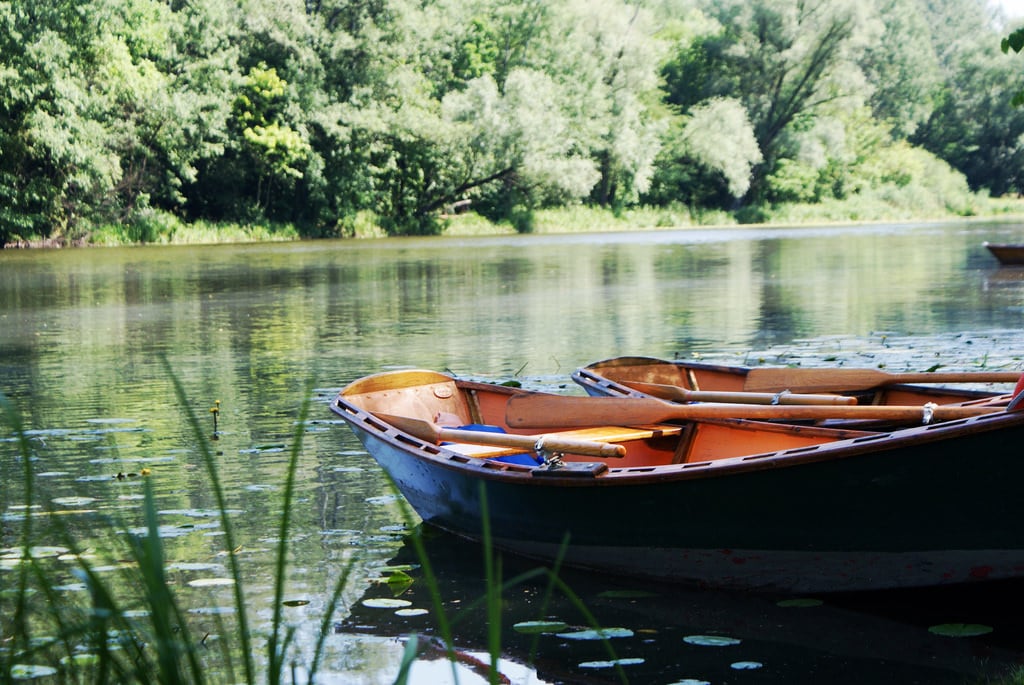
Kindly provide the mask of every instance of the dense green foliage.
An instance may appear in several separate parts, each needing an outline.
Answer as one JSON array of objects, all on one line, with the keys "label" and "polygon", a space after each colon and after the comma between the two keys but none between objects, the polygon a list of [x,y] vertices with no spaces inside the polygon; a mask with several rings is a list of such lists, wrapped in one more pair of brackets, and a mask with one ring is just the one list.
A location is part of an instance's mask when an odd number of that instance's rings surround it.
[{"label": "dense green foliage", "polygon": [[926,207],[970,214],[970,191],[1016,195],[1024,183],[1024,112],[1010,104],[1018,65],[998,48],[1009,28],[979,0],[468,0],[53,0],[0,0],[0,242],[48,238],[75,241],[122,225],[134,241],[161,240],[182,221],[294,225],[305,236],[351,235],[370,222],[393,234],[434,234],[444,213],[468,200],[479,214],[530,231],[537,209],[585,204],[618,210],[645,205],[691,212],[730,210],[751,221],[779,203],[836,201],[860,196]]}]

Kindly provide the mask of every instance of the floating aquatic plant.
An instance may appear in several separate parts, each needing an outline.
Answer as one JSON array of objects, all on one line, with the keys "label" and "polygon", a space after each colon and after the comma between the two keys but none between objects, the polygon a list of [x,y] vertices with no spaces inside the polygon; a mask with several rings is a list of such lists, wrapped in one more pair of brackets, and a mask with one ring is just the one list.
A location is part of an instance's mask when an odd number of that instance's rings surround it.
[{"label": "floating aquatic plant", "polygon": [[428,609],[418,608],[406,608],[395,611],[395,615],[403,617],[413,617],[425,615],[429,613]]},{"label": "floating aquatic plant", "polygon": [[598,669],[607,668],[612,668],[616,666],[623,666],[644,664],[645,660],[642,658],[620,658],[613,660],[595,661],[583,662],[579,664],[580,668]]},{"label": "floating aquatic plant", "polygon": [[408,607],[412,605],[411,601],[395,598],[368,598],[362,601],[363,606],[370,608],[395,609]]},{"label": "floating aquatic plant", "polygon": [[792,598],[777,602],[777,606],[785,608],[806,608],[822,606],[824,603],[822,600],[813,598]]},{"label": "floating aquatic plant", "polygon": [[618,627],[602,628],[557,633],[557,637],[574,640],[602,640],[614,638],[624,638],[633,636],[634,632],[630,629]]},{"label": "floating aquatic plant", "polygon": [[725,636],[709,635],[691,635],[683,638],[684,642],[694,645],[719,647],[736,645],[741,643],[740,639]]},{"label": "floating aquatic plant", "polygon": [[750,661],[738,661],[730,664],[730,668],[737,670],[756,670],[762,668],[763,666],[762,662]]},{"label": "floating aquatic plant", "polygon": [[928,628],[930,633],[946,637],[973,637],[991,633],[994,629],[990,626],[979,624],[955,623],[934,625]]},{"label": "floating aquatic plant", "polygon": [[517,632],[525,634],[533,634],[556,633],[563,631],[569,627],[567,623],[560,621],[548,621],[537,620],[520,622],[513,625],[513,629]]}]

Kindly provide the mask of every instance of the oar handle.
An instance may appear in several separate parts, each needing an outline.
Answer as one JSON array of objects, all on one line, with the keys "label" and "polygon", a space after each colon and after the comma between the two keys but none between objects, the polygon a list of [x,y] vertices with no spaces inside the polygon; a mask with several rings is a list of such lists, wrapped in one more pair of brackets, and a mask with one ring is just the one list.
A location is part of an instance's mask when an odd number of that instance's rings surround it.
[{"label": "oar handle", "polygon": [[441,427],[438,431],[439,440],[520,448],[526,451],[541,451],[558,452],[608,458],[620,458],[625,456],[626,451],[624,446],[615,444],[563,438],[550,435],[525,435],[445,428]]},{"label": "oar handle", "polygon": [[621,381],[623,385],[661,399],[684,402],[701,402],[782,405],[855,405],[857,401],[856,397],[830,394],[798,394],[785,391],[775,393],[715,391],[700,391],[688,390],[675,385],[625,381]]}]

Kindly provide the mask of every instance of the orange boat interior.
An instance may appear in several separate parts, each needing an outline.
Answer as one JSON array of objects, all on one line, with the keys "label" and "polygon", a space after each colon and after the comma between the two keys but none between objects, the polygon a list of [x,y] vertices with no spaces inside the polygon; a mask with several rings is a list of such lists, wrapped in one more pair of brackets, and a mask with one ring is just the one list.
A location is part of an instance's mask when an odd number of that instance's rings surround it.
[{"label": "orange boat interior", "polygon": [[[639,426],[604,426],[553,432],[539,432],[510,428],[505,422],[505,405],[512,392],[478,383],[462,383],[442,374],[428,371],[383,372],[360,380],[348,386],[342,393],[346,401],[370,413],[408,417],[450,427],[498,427],[502,432],[619,444],[626,448],[625,458],[608,459],[608,467],[631,468],[700,463],[727,458],[795,449],[874,434],[866,431],[724,419]],[[459,442],[445,444],[445,448],[471,458],[492,459],[523,452],[516,448]],[[566,453],[562,457],[567,461],[594,461],[595,457]]]}]

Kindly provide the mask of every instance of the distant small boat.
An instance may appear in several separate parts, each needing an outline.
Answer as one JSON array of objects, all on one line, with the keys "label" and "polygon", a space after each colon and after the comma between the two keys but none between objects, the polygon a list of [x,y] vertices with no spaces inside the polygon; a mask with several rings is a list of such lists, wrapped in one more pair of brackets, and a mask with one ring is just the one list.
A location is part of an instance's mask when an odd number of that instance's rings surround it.
[{"label": "distant small boat", "polygon": [[[722,587],[797,592],[857,590],[950,584],[1024,576],[1024,539],[1018,526],[1024,518],[1024,462],[1017,451],[1024,436],[1024,411],[1006,411],[1008,396],[945,406],[768,406],[704,403],[681,405],[650,398],[576,397],[545,394],[452,378],[429,370],[385,372],[356,380],[341,390],[330,408],[345,421],[423,521],[469,539],[483,540],[486,518],[494,547],[532,558],[561,559],[568,565],[641,578]],[[898,430],[876,432],[712,417],[807,416],[909,416]]]},{"label": "distant small boat", "polygon": [[1006,265],[1024,265],[1024,244],[996,244],[985,242],[984,245],[1001,264]]}]

